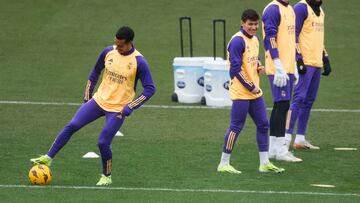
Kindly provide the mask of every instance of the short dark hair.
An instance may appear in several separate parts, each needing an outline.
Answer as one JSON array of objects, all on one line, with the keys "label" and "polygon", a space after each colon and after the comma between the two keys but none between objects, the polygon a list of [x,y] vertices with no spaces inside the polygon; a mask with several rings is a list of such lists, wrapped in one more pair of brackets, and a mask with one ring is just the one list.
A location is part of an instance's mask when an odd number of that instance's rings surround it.
[{"label": "short dark hair", "polygon": [[133,41],[134,37],[134,32],[131,28],[127,26],[122,26],[124,27],[119,28],[115,35],[118,40],[125,40],[125,42],[129,42]]},{"label": "short dark hair", "polygon": [[254,21],[258,21],[259,19],[259,15],[255,10],[251,9],[246,9],[248,10],[245,10],[242,14],[241,20],[244,22],[246,22],[248,20]]}]

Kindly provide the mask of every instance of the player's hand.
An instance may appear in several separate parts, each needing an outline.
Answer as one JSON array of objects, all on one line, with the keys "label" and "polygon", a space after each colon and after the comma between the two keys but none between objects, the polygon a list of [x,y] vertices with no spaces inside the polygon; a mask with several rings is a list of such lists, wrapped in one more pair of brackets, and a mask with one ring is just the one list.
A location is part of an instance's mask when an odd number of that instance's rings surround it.
[{"label": "player's hand", "polygon": [[255,87],[251,92],[254,94],[259,94],[263,91],[261,89],[255,86]]},{"label": "player's hand", "polygon": [[[296,86],[298,84],[299,80],[299,78],[298,65],[295,65],[294,72],[294,85]],[[305,70],[306,72],[306,69]]]},{"label": "player's hand", "polygon": [[289,79],[288,75],[285,72],[283,66],[280,60],[281,59],[274,59],[275,71],[274,79],[273,84],[278,87],[282,87],[286,86],[287,82]]},{"label": "player's hand", "polygon": [[303,59],[298,59],[296,63],[298,72],[298,74],[302,75],[306,73],[306,67],[303,61]]},{"label": "player's hand", "polygon": [[330,76],[329,75],[331,72],[331,68],[329,59],[323,59],[324,68],[323,66],[324,70],[322,74],[322,75],[326,76]]},{"label": "player's hand", "polygon": [[264,66],[260,66],[258,67],[257,68],[257,72],[260,74],[265,74],[265,67]]}]

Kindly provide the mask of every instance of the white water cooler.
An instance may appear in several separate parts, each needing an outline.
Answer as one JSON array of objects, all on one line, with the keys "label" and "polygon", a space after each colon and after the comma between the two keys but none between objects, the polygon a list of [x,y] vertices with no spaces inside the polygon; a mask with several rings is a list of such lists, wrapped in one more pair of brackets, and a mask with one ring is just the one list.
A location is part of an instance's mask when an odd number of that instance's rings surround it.
[{"label": "white water cooler", "polygon": [[205,71],[204,76],[204,94],[206,105],[211,106],[222,107],[231,106],[232,102],[229,95],[229,85],[230,79],[228,65],[226,60],[217,60],[215,61],[208,61],[204,62],[204,67]]},{"label": "white water cooler", "polygon": [[174,80],[175,92],[172,99],[181,103],[200,103],[202,98],[204,95],[204,75],[205,71],[203,67],[205,61],[214,61],[214,57],[176,57],[173,62],[174,74]]}]

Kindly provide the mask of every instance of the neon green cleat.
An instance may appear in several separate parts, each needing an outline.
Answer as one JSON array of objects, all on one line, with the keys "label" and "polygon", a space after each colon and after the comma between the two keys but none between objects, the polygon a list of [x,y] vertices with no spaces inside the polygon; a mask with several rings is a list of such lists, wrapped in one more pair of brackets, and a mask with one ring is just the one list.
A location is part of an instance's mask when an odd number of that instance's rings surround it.
[{"label": "neon green cleat", "polygon": [[217,171],[222,173],[225,172],[233,174],[241,174],[241,171],[237,170],[232,166],[229,164],[228,164],[221,166],[219,165],[217,169]]},{"label": "neon green cleat", "polygon": [[106,186],[112,184],[112,181],[111,176],[106,176],[102,174],[100,179],[96,185],[99,186]]},{"label": "neon green cleat", "polygon": [[30,159],[30,162],[36,165],[39,164],[43,164],[47,166],[50,166],[52,161],[52,159],[47,155],[43,155],[37,158],[34,158]]},{"label": "neon green cleat", "polygon": [[286,169],[277,167],[271,163],[266,164],[268,165],[260,165],[259,168],[259,172],[266,173],[281,173],[285,171],[285,170]]}]

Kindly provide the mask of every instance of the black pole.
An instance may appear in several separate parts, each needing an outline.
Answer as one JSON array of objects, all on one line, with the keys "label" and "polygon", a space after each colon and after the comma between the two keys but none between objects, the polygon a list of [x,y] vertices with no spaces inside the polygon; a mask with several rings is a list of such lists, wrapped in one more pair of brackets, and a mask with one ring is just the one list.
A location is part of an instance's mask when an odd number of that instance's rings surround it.
[{"label": "black pole", "polygon": [[225,19],[214,19],[213,22],[213,51],[214,61],[216,58],[216,25],[217,23],[221,23],[223,26],[223,59],[226,59],[226,23]]},{"label": "black pole", "polygon": [[189,32],[189,42],[190,56],[193,57],[193,53],[192,36],[192,32],[191,17],[180,17],[180,41],[181,55],[183,58],[184,54],[184,50],[183,33],[183,25],[182,25],[184,20],[188,20]]}]

